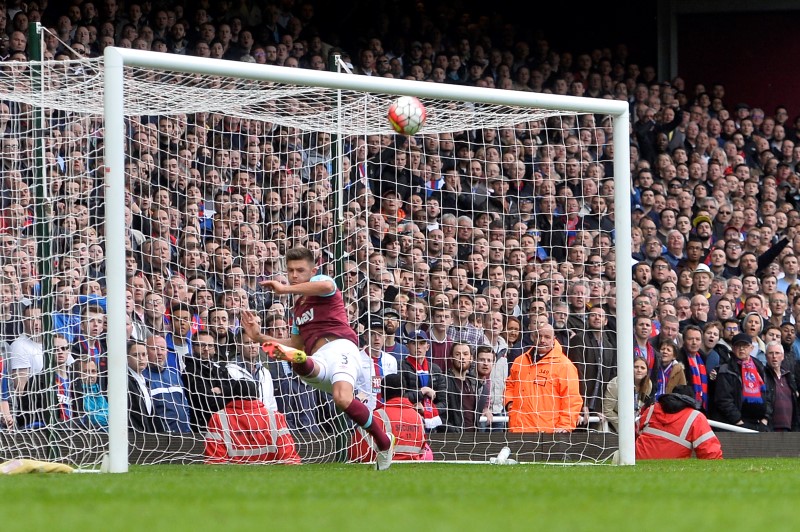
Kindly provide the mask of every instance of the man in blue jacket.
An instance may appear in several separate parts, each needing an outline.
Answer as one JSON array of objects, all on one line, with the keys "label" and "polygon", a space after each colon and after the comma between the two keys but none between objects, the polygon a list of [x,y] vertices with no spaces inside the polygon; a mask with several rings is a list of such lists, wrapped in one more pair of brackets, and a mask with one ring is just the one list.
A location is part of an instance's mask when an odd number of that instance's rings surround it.
[{"label": "man in blue jacket", "polygon": [[189,409],[181,376],[177,369],[167,365],[167,356],[168,352],[166,339],[162,336],[152,335],[146,341],[148,360],[148,367],[143,371],[143,375],[150,388],[156,415],[163,418],[170,432],[185,433],[191,432],[189,420]]}]

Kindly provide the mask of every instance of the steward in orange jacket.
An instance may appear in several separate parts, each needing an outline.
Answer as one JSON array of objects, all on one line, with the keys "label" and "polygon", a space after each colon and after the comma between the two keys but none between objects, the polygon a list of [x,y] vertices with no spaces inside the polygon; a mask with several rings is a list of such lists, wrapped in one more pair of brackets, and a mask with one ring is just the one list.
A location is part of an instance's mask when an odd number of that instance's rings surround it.
[{"label": "steward in orange jacket", "polygon": [[580,392],[578,373],[574,364],[563,354],[561,345],[555,340],[553,326],[545,325],[532,334],[537,344],[515,359],[510,369],[506,383],[505,402],[509,418],[508,431],[513,432],[570,432],[576,428],[582,408],[583,402]]},{"label": "steward in orange jacket", "polygon": [[636,449],[636,460],[690,458],[693,452],[699,459],[722,459],[722,452],[720,442],[711,428],[705,415],[699,411],[693,388],[689,386],[677,386],[673,393],[662,395],[656,404],[652,405],[642,413],[637,430]]},{"label": "steward in orange jacket", "polygon": [[283,414],[277,411],[268,410],[259,399],[235,399],[228,402],[224,409],[213,414],[209,421],[205,444],[206,463],[272,463],[299,464],[301,460],[295,448],[293,438],[287,426]]},{"label": "steward in orange jacket", "polygon": [[[382,395],[385,401],[384,408],[373,411],[373,416],[379,416],[385,427],[391,427],[391,432],[397,438],[393,460],[425,460],[425,452],[429,450],[425,437],[425,429],[423,420],[409,399],[405,397],[406,390],[402,390],[402,377],[398,374],[390,374],[385,376],[382,386]],[[374,447],[372,438],[361,427],[357,427],[352,437],[352,441],[349,451],[349,460],[356,462],[373,462],[376,458],[376,451]]]}]

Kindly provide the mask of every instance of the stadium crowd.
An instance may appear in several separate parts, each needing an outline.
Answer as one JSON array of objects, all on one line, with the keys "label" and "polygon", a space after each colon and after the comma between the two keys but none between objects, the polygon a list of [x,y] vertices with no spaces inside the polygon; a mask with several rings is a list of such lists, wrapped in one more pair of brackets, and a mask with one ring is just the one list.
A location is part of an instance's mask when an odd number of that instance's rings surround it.
[{"label": "stadium crowd", "polygon": [[[510,26],[453,17],[449,31],[430,30],[388,43],[379,35],[364,35],[358,50],[342,50],[328,43],[312,2],[200,2],[185,8],[179,2],[7,2],[0,10],[0,56],[6,62],[28,60],[27,23],[41,21],[46,29],[43,58],[68,61],[100,56],[107,45],[324,71],[331,53],[339,53],[355,74],[628,101],[631,112],[633,317],[616,316],[615,258],[614,231],[614,189],[610,121],[601,116],[555,117],[511,127],[409,137],[377,135],[345,138],[345,237],[341,285],[351,323],[361,337],[368,381],[360,397],[371,406],[382,406],[382,376],[398,372],[405,394],[391,399],[414,404],[427,431],[515,430],[556,432],[617,422],[616,322],[633,319],[635,359],[637,410],[686,383],[695,391],[696,406],[715,419],[763,431],[790,431],[798,428],[796,377],[800,371],[800,231],[800,122],[784,107],[768,110],[726,99],[725,86],[711,82],[688,87],[681,78],[658,80],[653,67],[632,62],[624,45],[572,53],[551,48],[546,40],[514,40]],[[307,246],[319,260],[320,274],[337,275],[331,135],[211,113],[128,119],[129,143],[126,163],[127,295],[131,427],[144,432],[204,433],[211,419],[233,399],[255,399],[269,412],[281,412],[290,430],[330,431],[331,402],[293,375],[289,364],[266,360],[238,323],[242,308],[257,310],[270,336],[289,336],[291,301],[261,288],[260,279],[286,279],[282,255],[293,246]],[[42,246],[37,247],[31,126],[17,101],[0,102],[2,196],[0,332],[6,348],[2,371],[0,426],[19,429],[53,425],[103,428],[107,422],[101,135],[96,122],[54,112],[45,131],[45,160],[52,193],[52,312],[45,312]],[[44,351],[44,327],[52,325],[52,363]],[[536,374],[545,364],[552,375]]]}]

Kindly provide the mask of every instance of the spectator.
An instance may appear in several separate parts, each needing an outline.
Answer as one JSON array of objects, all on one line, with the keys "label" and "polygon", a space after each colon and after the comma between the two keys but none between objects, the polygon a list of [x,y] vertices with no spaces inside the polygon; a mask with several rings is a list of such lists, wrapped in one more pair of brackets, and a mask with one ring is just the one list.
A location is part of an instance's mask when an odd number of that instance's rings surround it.
[{"label": "spectator", "polygon": [[385,337],[384,322],[379,318],[374,318],[369,321],[367,335],[368,341],[366,345],[360,352],[364,373],[369,379],[369,383],[364,383],[359,387],[364,389],[357,390],[357,395],[372,411],[383,406],[384,400],[381,394],[381,387],[384,377],[398,372],[397,359],[383,350]]},{"label": "spectator", "polygon": [[98,381],[102,390],[107,391],[107,348],[105,339],[106,317],[102,307],[96,304],[89,304],[81,308],[81,315],[80,330],[72,345],[72,355],[76,358],[90,357],[94,360],[98,370]]},{"label": "spectator", "polygon": [[223,393],[224,382],[223,371],[217,360],[215,337],[207,332],[201,332],[193,338],[193,344],[192,356],[185,358],[186,366],[182,376],[185,383],[191,414],[193,432],[201,432],[205,430],[212,413],[223,409],[226,403],[226,397]]},{"label": "spectator", "polygon": [[[75,416],[76,404],[68,364],[71,360],[69,344],[63,336],[53,336],[54,362],[53,366],[30,376],[20,397],[19,406],[21,416],[17,425],[22,428],[33,429],[56,425],[62,428],[72,427]],[[55,396],[56,400],[52,401],[51,396]]]},{"label": "spectator", "polygon": [[98,372],[94,360],[88,358],[77,361],[78,371],[74,377],[77,381],[74,388],[75,392],[76,415],[82,427],[106,430],[108,425],[108,417],[109,413],[107,396],[101,391],[98,381]]},{"label": "spectator", "polygon": [[[239,353],[234,364],[240,367],[245,373],[247,377],[258,383],[258,398],[267,409],[274,412],[278,411],[277,402],[275,398],[275,388],[271,374],[268,369],[259,359],[261,352],[261,345],[254,341],[245,334],[242,334],[238,343]],[[236,377],[241,378],[238,373],[234,373]],[[229,372],[233,365],[228,365]]]},{"label": "spectator", "polygon": [[8,364],[5,355],[5,348],[0,353],[0,427],[10,430],[14,428],[15,424],[15,420],[11,410],[12,385],[8,370]]},{"label": "spectator", "polygon": [[583,397],[583,409],[579,425],[588,425],[590,415],[602,414],[602,398],[609,382],[616,374],[616,341],[606,329],[607,321],[605,309],[599,306],[594,306],[588,311],[587,325],[588,330],[579,336],[575,346],[569,351],[569,358],[577,368],[580,381],[581,396]]},{"label": "spectator", "polygon": [[442,426],[437,428],[437,432],[470,432],[475,431],[478,425],[480,414],[479,405],[484,391],[483,382],[476,378],[472,367],[473,360],[471,347],[466,343],[454,342],[451,352],[451,363],[446,375],[446,385],[442,400],[443,408],[439,411],[442,418]]},{"label": "spectator", "polygon": [[505,414],[504,403],[506,381],[508,377],[508,361],[505,355],[496,356],[490,346],[478,346],[477,351],[475,369],[477,378],[482,385],[484,392],[485,403],[478,404],[478,411],[486,418],[486,422],[479,426],[494,429],[505,428],[505,423],[496,422],[492,421],[495,416],[501,416]]},{"label": "spectator", "polygon": [[42,332],[41,309],[35,306],[28,306],[23,311],[23,333],[11,343],[8,353],[10,371],[14,389],[17,394],[23,393],[29,379],[43,371],[44,367],[44,352],[42,344]]},{"label": "spectator", "polygon": [[[295,430],[302,430],[312,434],[321,432],[316,413],[320,405],[316,391],[300,379],[293,371],[289,362],[272,360],[268,364],[273,381],[277,383],[275,397],[277,408],[284,416],[290,429]],[[265,322],[267,334],[276,338],[289,338],[288,320],[281,314],[269,314]]]},{"label": "spectator", "polygon": [[[641,410],[652,402],[652,382],[649,376],[649,371],[646,359],[639,356],[634,356],[634,362],[633,366],[634,374],[634,393],[636,401],[634,415],[634,417],[638,417]],[[618,378],[616,375],[608,384],[602,403],[604,416],[610,427],[613,431],[618,431],[619,419],[619,403],[618,399],[619,387]]]},{"label": "spectator", "polygon": [[422,414],[426,430],[430,431],[439,428],[443,423],[441,413],[447,406],[445,397],[447,383],[445,374],[439,366],[434,363],[428,361],[427,352],[429,347],[427,334],[423,330],[418,330],[405,337],[404,342],[410,353],[401,361],[399,369],[402,379],[404,395]]},{"label": "spectator", "polygon": [[765,370],[765,378],[768,395],[773,402],[772,409],[771,429],[776,432],[797,431],[800,426],[800,412],[798,412],[798,389],[794,375],[782,366],[784,359],[784,348],[779,342],[768,342],[766,349],[767,366]]},{"label": "spectator", "polygon": [[128,427],[135,432],[156,433],[168,432],[165,420],[157,415],[150,389],[142,373],[148,365],[147,348],[143,343],[129,342],[127,350],[128,370]]},{"label": "spectator", "polygon": [[[558,433],[571,432],[576,428],[582,409],[582,401],[580,393],[578,373],[573,363],[562,353],[561,346],[555,341],[553,326],[545,325],[535,332],[536,343],[512,364],[506,386],[506,409],[509,414],[509,430],[513,432],[541,432]],[[537,381],[539,368],[550,370],[547,379],[540,385]]]},{"label": "spectator", "polygon": [[141,373],[149,389],[155,415],[164,421],[168,432],[179,433],[187,433],[191,431],[189,420],[189,406],[185,396],[180,372],[176,367],[169,365],[167,342],[164,337],[153,335],[146,339],[146,345],[148,364]]},{"label": "spectator", "polygon": [[772,414],[773,399],[765,383],[765,375],[764,366],[756,359],[751,356],[753,338],[744,333],[739,333],[733,339],[733,356],[727,364],[720,367],[716,378],[715,403],[717,415],[720,421],[763,432],[768,431]]},{"label": "spectator", "polygon": [[702,330],[698,327],[689,324],[683,334],[684,343],[679,361],[683,362],[686,379],[686,383],[694,388],[695,392],[695,397],[700,406],[701,410],[707,411],[708,407],[708,380],[705,365],[700,354],[700,349],[702,345]]},{"label": "spectator", "polygon": [[651,376],[653,383],[653,395],[654,399],[658,399],[661,395],[672,393],[676,386],[681,386],[687,384],[684,365],[677,360],[678,352],[678,348],[670,342],[665,342],[659,346],[658,354],[659,358],[658,363],[652,371]]}]

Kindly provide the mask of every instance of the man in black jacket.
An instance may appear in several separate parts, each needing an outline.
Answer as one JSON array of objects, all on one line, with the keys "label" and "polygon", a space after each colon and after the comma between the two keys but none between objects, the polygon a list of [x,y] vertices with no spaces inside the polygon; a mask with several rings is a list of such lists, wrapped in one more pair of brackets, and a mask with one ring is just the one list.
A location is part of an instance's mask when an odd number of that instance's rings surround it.
[{"label": "man in black jacket", "polygon": [[147,348],[144,343],[132,341],[128,343],[127,355],[128,367],[128,411],[129,429],[135,432],[148,433],[163,433],[168,431],[165,420],[156,414],[150,389],[142,373],[148,364]]},{"label": "man in black jacket", "polygon": [[752,338],[744,333],[739,333],[733,339],[733,355],[729,362],[720,366],[717,376],[714,401],[718,420],[726,423],[764,432],[769,431],[773,404],[769,389],[766,385],[764,366],[750,355],[752,348]]},{"label": "man in black jacket", "polygon": [[193,342],[192,356],[185,357],[185,368],[182,376],[186,388],[192,415],[191,425],[194,432],[202,432],[206,430],[208,421],[213,414],[225,408],[226,404],[232,399],[250,399],[259,397],[259,383],[253,380],[231,378],[226,367],[227,361],[219,361],[215,337],[208,332],[202,331],[195,335]]},{"label": "man in black jacket", "polygon": [[456,342],[452,345],[450,368],[447,373],[445,396],[444,402],[445,406],[442,412],[443,425],[437,430],[441,432],[470,432],[475,431],[478,425],[480,414],[478,407],[481,395],[484,391],[484,385],[482,381],[478,381],[472,369],[472,352],[469,344]]}]

